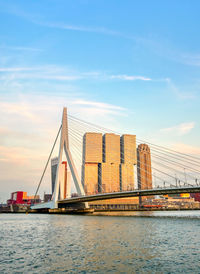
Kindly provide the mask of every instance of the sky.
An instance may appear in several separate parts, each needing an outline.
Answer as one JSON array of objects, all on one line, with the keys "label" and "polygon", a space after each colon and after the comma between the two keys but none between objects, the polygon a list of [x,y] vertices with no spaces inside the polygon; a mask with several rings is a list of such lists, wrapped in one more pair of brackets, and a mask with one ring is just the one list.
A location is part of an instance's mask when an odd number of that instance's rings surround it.
[{"label": "sky", "polygon": [[[34,193],[59,126],[63,107],[67,107],[70,114],[77,117],[120,132],[136,134],[138,138],[186,153],[200,155],[200,146],[199,142],[200,130],[200,23],[199,15],[200,4],[198,0],[185,1],[181,0],[172,1],[146,0],[137,1],[129,0],[122,1],[118,0],[79,0],[75,1],[61,0],[6,0],[0,0],[0,202],[9,198],[11,192],[19,190],[27,191],[30,195]],[[48,178],[41,190],[48,192]]]}]

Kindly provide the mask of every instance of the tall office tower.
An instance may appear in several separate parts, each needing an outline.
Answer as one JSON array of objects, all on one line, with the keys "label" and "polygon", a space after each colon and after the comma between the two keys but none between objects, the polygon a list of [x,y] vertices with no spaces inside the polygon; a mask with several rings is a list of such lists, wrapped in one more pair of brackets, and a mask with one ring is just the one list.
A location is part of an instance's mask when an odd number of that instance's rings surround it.
[{"label": "tall office tower", "polygon": [[51,179],[52,193],[53,195],[55,185],[56,175],[57,168],[58,164],[58,157],[54,157],[56,158],[52,158],[51,161]]},{"label": "tall office tower", "polygon": [[103,137],[103,162],[108,163],[113,163],[120,164],[120,136],[115,134],[109,133],[105,133]]},{"label": "tall office tower", "polygon": [[102,161],[102,134],[100,133],[94,133],[90,132],[85,134],[83,138],[83,153],[82,174],[82,183],[84,187],[85,193],[88,195],[96,194],[98,191],[98,173],[99,175],[98,168],[98,164],[103,162]]},{"label": "tall office tower", "polygon": [[[60,178],[63,182],[64,189],[60,190],[60,195],[62,192],[63,198],[68,198],[66,197],[70,195],[71,184],[71,180],[69,172],[67,172],[67,162],[62,162],[61,166],[60,167],[60,174],[61,174]],[[51,160],[51,171],[52,189],[52,193],[53,195],[55,185],[56,175],[57,168],[58,164],[58,157],[56,157]]]},{"label": "tall office tower", "polygon": [[134,165],[130,164],[120,164],[120,187],[121,191],[129,191],[134,190]]},{"label": "tall office tower", "polygon": [[103,193],[113,192],[117,192],[120,191],[119,172],[119,164],[118,164],[103,163],[99,165],[100,178],[99,183],[99,191]]},{"label": "tall office tower", "polygon": [[66,161],[63,161],[61,167],[61,180],[65,181],[64,182],[64,191],[63,193],[64,199],[70,197],[71,187],[71,174],[69,170],[68,172],[67,163]]},{"label": "tall office tower", "polygon": [[96,163],[85,163],[82,167],[82,180],[84,183],[84,188],[86,195],[90,195],[97,194],[98,192],[98,164]]},{"label": "tall office tower", "polygon": [[140,189],[152,189],[152,179],[151,160],[151,154],[149,146],[145,144],[140,144],[137,149],[137,162],[138,160],[137,169],[138,187]]},{"label": "tall office tower", "polygon": [[125,191],[134,190],[134,164],[135,166],[137,162],[136,149],[136,135],[135,135],[126,134],[121,136],[121,155],[120,174],[120,187],[122,191]]},{"label": "tall office tower", "polygon": [[131,164],[136,165],[137,163],[136,146],[136,135],[135,135],[126,134],[121,136],[121,163],[127,164]]},{"label": "tall office tower", "polygon": [[100,133],[94,133],[90,132],[85,134],[83,138],[83,163],[101,163],[102,161],[102,134]]},{"label": "tall office tower", "polygon": [[69,166],[68,165],[67,174],[67,182],[66,191],[64,195],[65,195],[65,198],[67,198],[71,197],[71,182],[72,178],[71,173],[69,170]]}]

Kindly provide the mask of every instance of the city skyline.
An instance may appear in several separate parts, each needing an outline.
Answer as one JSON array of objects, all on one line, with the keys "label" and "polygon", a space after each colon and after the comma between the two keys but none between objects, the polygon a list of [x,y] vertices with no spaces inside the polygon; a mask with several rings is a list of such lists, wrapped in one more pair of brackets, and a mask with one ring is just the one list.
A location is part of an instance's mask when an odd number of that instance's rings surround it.
[{"label": "city skyline", "polygon": [[199,27],[198,12],[200,5],[197,0],[190,4],[186,1],[178,1],[174,4],[143,1],[136,3],[129,1],[116,5],[113,1],[105,2],[77,1],[77,4],[64,1],[27,2],[22,1],[0,1],[0,12],[3,27],[0,32],[0,113],[1,117],[0,130],[0,186],[2,190],[0,199],[6,200],[10,192],[17,190],[23,186],[23,190],[33,193],[36,185],[39,180],[60,120],[60,115],[63,105],[67,105],[70,113],[76,116],[114,130],[120,132],[137,134],[138,138],[172,148],[187,153],[200,154],[199,137],[200,133],[199,120],[199,105],[200,101],[199,78]]}]

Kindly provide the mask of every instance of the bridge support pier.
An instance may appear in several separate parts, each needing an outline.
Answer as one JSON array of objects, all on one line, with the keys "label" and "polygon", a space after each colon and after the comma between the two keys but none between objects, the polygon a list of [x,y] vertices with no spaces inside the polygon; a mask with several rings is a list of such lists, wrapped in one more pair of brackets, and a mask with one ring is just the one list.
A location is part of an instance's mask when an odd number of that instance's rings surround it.
[{"label": "bridge support pier", "polygon": [[142,198],[143,197],[139,196],[139,208],[141,208],[142,204]]},{"label": "bridge support pier", "polygon": [[58,203],[58,208],[73,209],[89,209],[88,203],[83,202],[80,202],[76,203],[65,203],[67,204],[63,203]]}]

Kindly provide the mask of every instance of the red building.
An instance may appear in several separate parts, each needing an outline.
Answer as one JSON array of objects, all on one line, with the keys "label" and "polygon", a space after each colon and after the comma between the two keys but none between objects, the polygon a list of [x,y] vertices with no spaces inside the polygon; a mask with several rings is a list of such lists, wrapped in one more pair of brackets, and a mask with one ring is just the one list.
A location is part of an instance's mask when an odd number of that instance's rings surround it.
[{"label": "red building", "polygon": [[191,197],[195,199],[195,201],[196,201],[200,202],[200,193],[191,193],[191,195],[190,193]]},{"label": "red building", "polygon": [[23,191],[19,191],[11,193],[11,197],[8,201],[7,199],[7,204],[10,205],[18,204],[22,204],[24,203],[23,200]]},{"label": "red building", "polygon": [[37,203],[41,202],[39,195],[36,195],[36,197],[32,196],[27,196],[27,192],[20,191],[16,191],[16,192],[11,193],[11,197],[8,201],[7,199],[7,204],[8,206],[11,205],[25,204],[28,205],[32,204],[32,202]]}]

